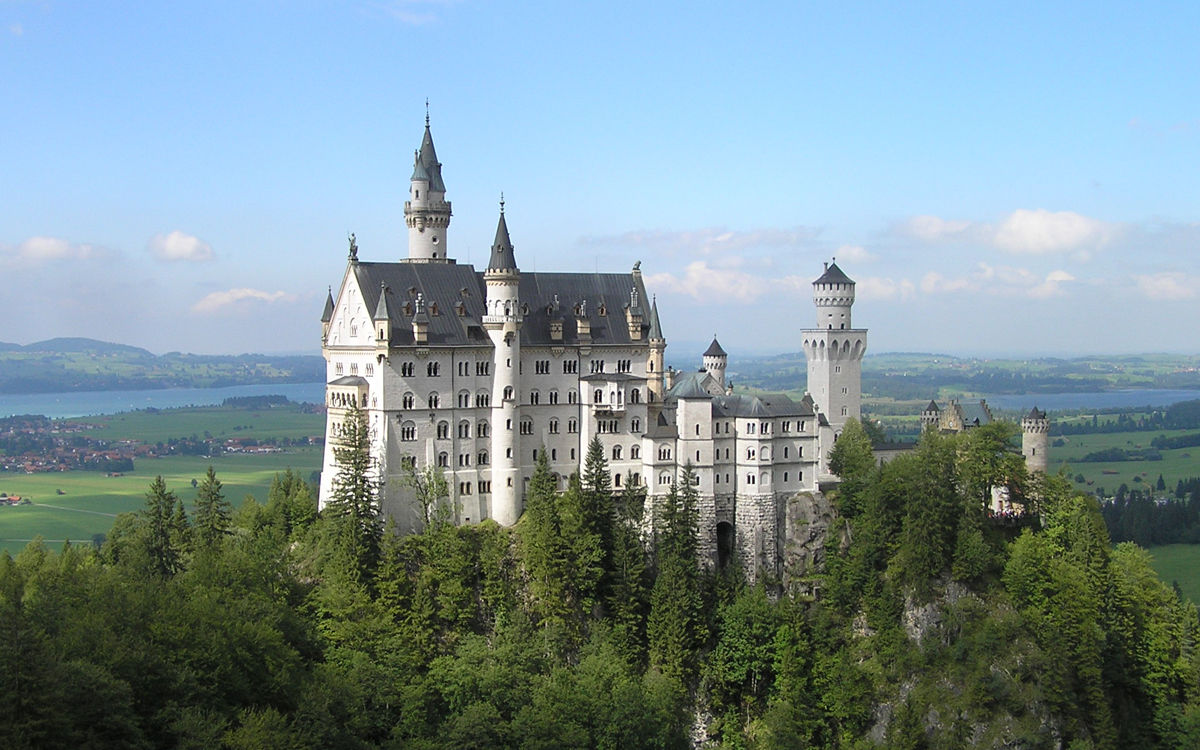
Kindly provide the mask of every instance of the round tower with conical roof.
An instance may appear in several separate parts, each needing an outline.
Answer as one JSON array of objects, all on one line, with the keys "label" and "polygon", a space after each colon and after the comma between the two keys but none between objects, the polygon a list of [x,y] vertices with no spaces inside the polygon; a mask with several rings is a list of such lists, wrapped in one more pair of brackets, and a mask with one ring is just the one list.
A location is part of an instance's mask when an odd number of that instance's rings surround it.
[{"label": "round tower with conical roof", "polygon": [[445,200],[446,190],[433,142],[427,113],[424,134],[420,148],[415,153],[409,200],[405,202],[404,211],[406,223],[409,230],[409,260],[431,262],[444,262],[448,259],[447,236],[451,215],[451,203]]},{"label": "round tower with conical roof", "polygon": [[727,354],[720,345],[714,334],[714,339],[703,355],[703,368],[718,382],[722,389],[725,387],[725,376],[727,365]]},{"label": "round tower with conical roof", "polygon": [[492,516],[497,523],[506,526],[514,525],[520,516],[522,490],[519,431],[520,357],[520,331],[523,321],[519,292],[520,275],[506,223],[502,198],[499,221],[488,267],[484,273],[487,311],[482,323],[493,344],[493,387],[491,401],[492,434],[491,445]]},{"label": "round tower with conical roof", "polygon": [[817,328],[802,331],[804,349],[808,365],[808,391],[819,411],[823,413],[837,434],[849,418],[859,419],[861,415],[861,365],[867,344],[867,330],[852,328],[851,310],[855,297],[855,283],[835,263],[825,263],[824,273],[813,283],[813,300],[817,310]]},{"label": "round tower with conical roof", "polygon": [[1040,471],[1044,473],[1048,472],[1048,436],[1050,424],[1046,413],[1034,406],[1028,414],[1021,420],[1022,434],[1022,452],[1025,458],[1028,472]]}]

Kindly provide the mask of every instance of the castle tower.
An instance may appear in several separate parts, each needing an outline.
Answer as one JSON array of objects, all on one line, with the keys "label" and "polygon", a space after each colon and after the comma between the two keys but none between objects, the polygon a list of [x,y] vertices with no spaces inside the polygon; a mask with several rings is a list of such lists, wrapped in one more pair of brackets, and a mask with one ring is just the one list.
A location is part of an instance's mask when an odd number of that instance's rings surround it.
[{"label": "castle tower", "polygon": [[420,148],[415,154],[410,190],[410,196],[404,207],[405,220],[409,230],[409,260],[432,262],[444,262],[448,259],[447,240],[448,227],[451,217],[451,203],[445,200],[446,191],[441,172],[442,165],[438,162],[431,135],[428,112],[424,134]]},{"label": "castle tower", "polygon": [[718,342],[715,335],[713,341],[703,355],[703,367],[719,384],[723,390],[725,386],[725,375],[727,364],[727,355]]},{"label": "castle tower", "polygon": [[1044,473],[1048,472],[1048,443],[1049,421],[1045,412],[1040,410],[1035,406],[1022,420],[1022,452],[1025,458],[1028,471],[1040,471]]},{"label": "castle tower", "polygon": [[838,434],[848,419],[861,417],[861,363],[867,347],[867,329],[853,329],[851,322],[851,310],[855,296],[855,282],[845,275],[835,263],[828,263],[821,278],[813,282],[813,297],[817,310],[817,328],[802,330],[804,349],[808,365],[808,391],[819,410]]},{"label": "castle tower", "polygon": [[489,264],[485,275],[487,313],[482,321],[494,346],[493,389],[491,403],[492,436],[491,445],[492,516],[497,523],[506,526],[514,525],[520,516],[522,491],[518,429],[519,416],[518,401],[520,390],[520,330],[522,323],[519,294],[519,273],[505,220],[503,199],[501,211]]},{"label": "castle tower", "polygon": [[647,373],[653,400],[661,400],[667,388],[665,380],[665,349],[667,345],[661,326],[655,297],[652,301],[647,339],[650,351],[647,366]]},{"label": "castle tower", "polygon": [[937,429],[940,423],[940,410],[935,401],[931,400],[929,404],[921,413],[920,418],[920,422],[922,430],[929,429]]}]

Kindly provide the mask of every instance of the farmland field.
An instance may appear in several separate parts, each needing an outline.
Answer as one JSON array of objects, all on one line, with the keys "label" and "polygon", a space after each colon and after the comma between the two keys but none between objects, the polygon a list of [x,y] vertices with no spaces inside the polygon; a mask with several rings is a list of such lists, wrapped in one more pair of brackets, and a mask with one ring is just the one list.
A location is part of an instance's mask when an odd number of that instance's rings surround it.
[{"label": "farmland field", "polygon": [[[78,471],[34,474],[0,473],[0,492],[31,498],[32,505],[0,506],[0,548],[15,552],[36,535],[44,536],[48,544],[59,545],[63,540],[90,541],[95,534],[107,533],[117,513],[140,510],[150,481],[161,474],[169,487],[190,505],[196,495],[190,481],[201,478],[211,463],[223,483],[225,497],[238,506],[247,494],[264,501],[273,476],[290,468],[306,479],[321,467],[322,448],[318,446],[293,446],[279,453],[259,454],[232,453],[213,457],[181,456],[135,460],[135,470],[113,478],[100,472]],[[134,439],[151,443],[208,432],[215,437],[291,438],[320,436],[324,429],[324,416],[298,407],[252,410],[223,407],[204,407],[146,412],[133,412],[81,420],[98,426],[87,435],[105,439]]]},{"label": "farmland field", "polygon": [[1185,597],[1200,606],[1200,545],[1191,545],[1177,544],[1150,548],[1149,551],[1153,557],[1153,567],[1162,581],[1168,584],[1177,583]]},{"label": "farmland field", "polygon": [[1161,451],[1162,461],[1129,461],[1086,463],[1078,461],[1089,453],[1110,448],[1133,450],[1149,448],[1151,440],[1160,435],[1171,437],[1186,434],[1195,434],[1197,430],[1165,430],[1160,432],[1136,432],[1067,436],[1052,439],[1065,441],[1063,446],[1050,448],[1050,470],[1054,472],[1065,466],[1070,476],[1083,475],[1085,483],[1077,486],[1090,492],[1102,487],[1107,495],[1112,496],[1122,482],[1132,489],[1156,484],[1159,474],[1163,476],[1168,492],[1173,492],[1178,480],[1200,476],[1200,448],[1187,448]]}]

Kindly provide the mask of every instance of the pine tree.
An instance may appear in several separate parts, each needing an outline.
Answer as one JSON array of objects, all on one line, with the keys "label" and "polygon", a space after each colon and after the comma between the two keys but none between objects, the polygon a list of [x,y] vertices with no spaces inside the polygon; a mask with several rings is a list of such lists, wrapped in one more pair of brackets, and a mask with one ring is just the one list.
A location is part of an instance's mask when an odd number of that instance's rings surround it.
[{"label": "pine tree", "polygon": [[226,535],[230,533],[230,504],[224,498],[222,491],[222,484],[215,474],[214,468],[210,465],[204,478],[198,485],[195,506],[195,536],[198,549],[209,550],[217,548]]},{"label": "pine tree", "polygon": [[623,655],[633,664],[642,663],[645,653],[645,630],[649,590],[646,578],[646,553],[641,539],[640,528],[646,493],[645,487],[637,485],[630,474],[626,478],[625,487],[616,504],[611,574],[606,597],[606,609],[614,624],[614,636]]},{"label": "pine tree", "polygon": [[167,490],[165,483],[161,476],[155,477],[146,496],[146,507],[140,514],[144,526],[142,539],[150,571],[154,575],[160,578],[167,578],[177,573],[180,568],[181,558],[180,550],[176,545],[179,540],[178,520],[176,512],[177,498],[174,492]]},{"label": "pine tree", "polygon": [[569,615],[568,594],[566,589],[568,562],[566,545],[559,513],[556,483],[550,471],[547,450],[538,450],[538,461],[528,487],[526,506],[519,529],[522,555],[529,577],[529,589],[542,620],[546,624],[564,624]]},{"label": "pine tree", "polygon": [[584,525],[588,531],[598,536],[603,555],[602,565],[605,570],[611,570],[611,557],[613,546],[613,532],[614,516],[612,482],[603,446],[598,435],[594,435],[589,444],[585,459],[582,486],[582,508]]},{"label": "pine tree", "polygon": [[371,454],[371,436],[366,414],[358,406],[348,409],[333,449],[337,472],[333,480],[331,496],[326,508],[330,516],[338,520],[341,540],[359,578],[369,578],[377,562],[383,526],[379,501],[379,482],[374,476],[374,460]]},{"label": "pine tree", "polygon": [[671,486],[660,516],[656,542],[657,574],[651,594],[649,622],[647,626],[651,664],[668,676],[685,679],[695,671],[697,652],[701,643],[702,600],[700,590],[697,551],[698,520],[697,493],[693,484],[694,473],[690,461],[680,473],[679,482]]}]

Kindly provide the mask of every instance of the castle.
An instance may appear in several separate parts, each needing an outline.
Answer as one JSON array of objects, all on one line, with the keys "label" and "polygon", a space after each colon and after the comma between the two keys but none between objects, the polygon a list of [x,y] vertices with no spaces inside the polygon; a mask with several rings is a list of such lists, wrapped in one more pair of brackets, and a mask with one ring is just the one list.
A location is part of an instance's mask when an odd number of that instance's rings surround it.
[{"label": "castle", "polygon": [[828,469],[828,453],[846,420],[860,417],[862,363],[868,332],[850,324],[856,284],[833,263],[812,285],[817,325],[800,333],[808,364],[808,394],[798,402],[784,395],[735,395],[726,382],[727,356],[714,337],[698,372],[682,373],[664,368],[665,338],[655,300],[647,295],[638,263],[627,273],[532,273],[520,270],[502,202],[488,266],[481,272],[452,258],[448,238],[452,213],[427,117],[423,139],[415,159],[404,215],[409,232],[407,258],[391,262],[361,262],[353,236],[347,267],[337,294],[328,296],[322,320],[322,351],[327,363],[327,429],[320,495],[323,505],[337,471],[332,449],[348,409],[357,406],[367,414],[384,511],[403,533],[420,529],[423,510],[401,479],[405,460],[443,468],[459,524],[492,519],[507,527],[519,521],[527,485],[543,449],[561,489],[579,465],[593,436],[600,438],[617,491],[628,481],[645,487],[651,504],[666,495],[689,461],[700,500],[700,545],[708,564],[723,565],[737,558],[751,576],[779,572],[784,548],[787,499],[837,482]]}]

